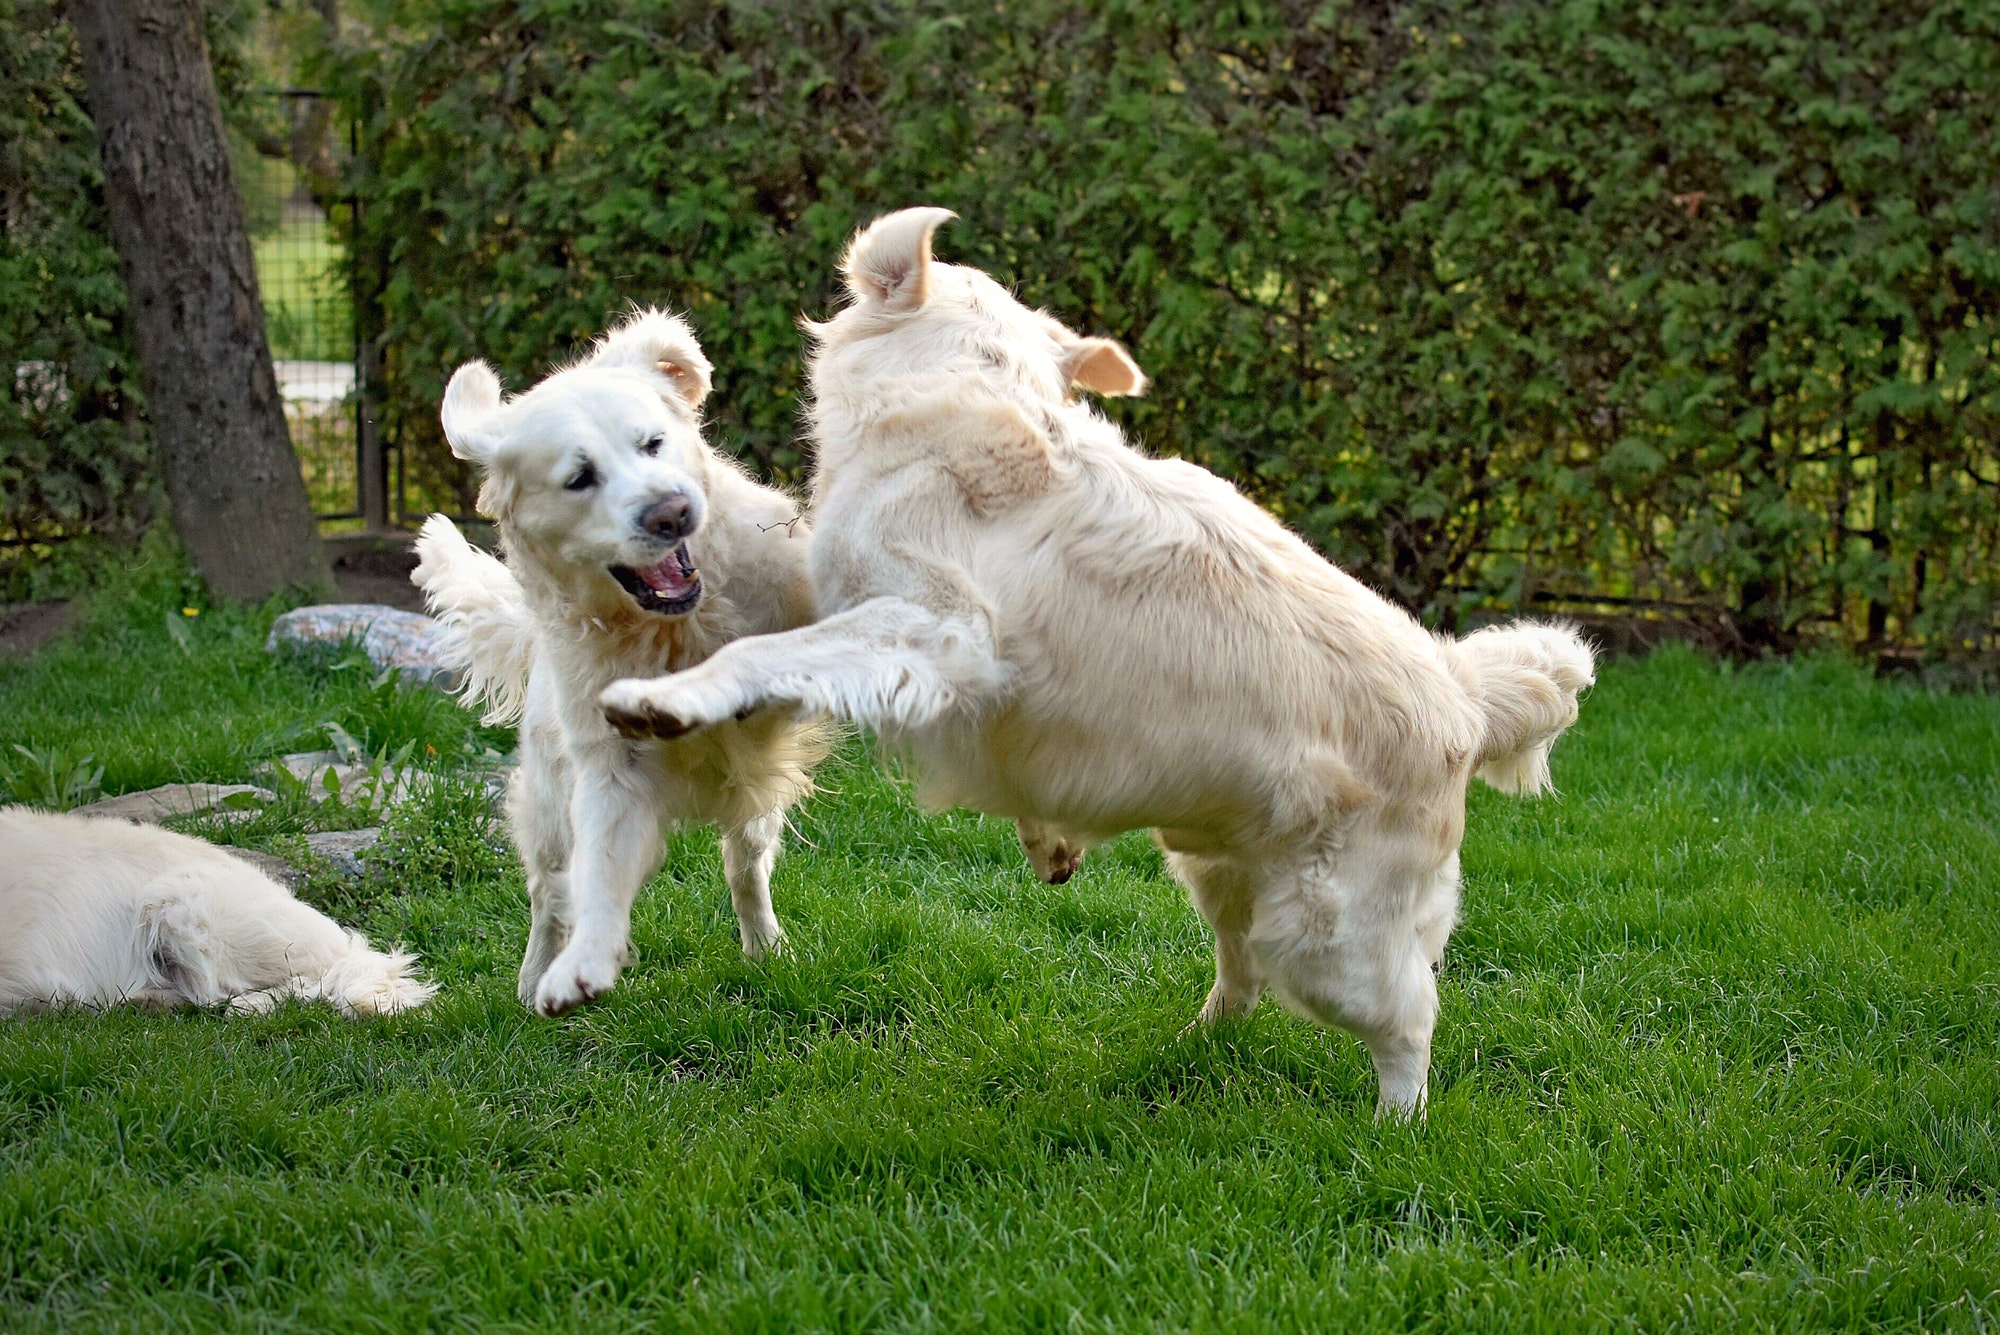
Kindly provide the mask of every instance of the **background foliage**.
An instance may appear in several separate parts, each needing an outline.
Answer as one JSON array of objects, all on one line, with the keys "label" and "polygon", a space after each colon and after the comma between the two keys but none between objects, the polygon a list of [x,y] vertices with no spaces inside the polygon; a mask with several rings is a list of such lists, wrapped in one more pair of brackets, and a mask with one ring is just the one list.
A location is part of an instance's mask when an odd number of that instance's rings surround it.
[{"label": "background foliage", "polygon": [[[138,366],[125,323],[126,296],[109,233],[98,152],[75,37],[57,0],[0,0],[0,378],[0,601],[68,591],[77,581],[103,575],[111,559],[123,560],[163,509]],[[207,36],[224,113],[241,135],[254,102],[244,94],[268,78],[248,40],[258,0],[206,0]]]},{"label": "background foliage", "polygon": [[137,371],[122,324],[125,296],[108,236],[94,131],[86,110],[73,33],[58,20],[58,6],[38,0],[0,0],[0,376],[0,593],[33,593],[36,566],[19,558],[51,540],[85,534],[130,540],[157,508],[150,442],[143,426]]},{"label": "background foliage", "polygon": [[448,0],[419,28],[390,26],[335,61],[342,91],[368,113],[376,170],[362,182],[364,238],[382,260],[394,430],[423,446],[445,375],[461,358],[488,356],[522,386],[635,300],[689,308],[719,368],[718,436],[780,476],[800,471],[798,314],[825,310],[838,248],[857,221],[907,202],[941,203],[963,214],[943,252],[986,267],[1079,327],[1123,337],[1158,383],[1149,401],[1118,409],[1148,448],[1192,457],[1236,479],[1327,551],[1403,601],[1449,623],[1473,608],[1582,597],[1717,612],[1750,642],[1784,644],[1810,630],[1962,648],[1994,639],[2000,424],[1994,317],[2000,305],[2000,7],[1987,0],[1687,0],[1657,5],[1134,1],[1086,6],[1039,0],[993,8],[840,0],[795,5]]},{"label": "background foliage", "polygon": [[[1751,645],[1786,646],[1809,634],[1928,651],[1992,650],[2000,601],[2000,134],[2000,4],[1993,0],[1683,0],[1647,5],[1138,0],[1087,6],[1032,0],[978,12],[934,0],[818,0],[782,6],[667,0],[371,0],[304,73],[333,87],[364,123],[351,251],[379,299],[384,419],[421,494],[470,507],[468,482],[437,441],[434,404],[453,365],[483,355],[524,386],[637,300],[689,309],[718,366],[717,438],[783,479],[802,473],[798,315],[826,311],[838,249],[859,220],[912,201],[945,204],[965,217],[941,243],[1082,328],[1123,337],[1156,380],[1151,398],[1115,408],[1145,447],[1196,459],[1226,474],[1376,586],[1444,624],[1509,606],[1634,607],[1702,620]],[[43,77],[7,81],[8,154],[42,153],[41,233],[31,239],[11,185],[0,292],[9,358],[32,337],[81,367],[63,418],[39,422],[17,375],[6,408],[8,514],[98,515],[116,509],[70,478],[137,477],[142,466],[116,335],[117,292],[92,211],[93,168],[72,99],[51,115],[25,102]],[[21,32],[46,6],[0,0],[8,61],[55,67]],[[66,447],[81,465],[22,466]]]}]

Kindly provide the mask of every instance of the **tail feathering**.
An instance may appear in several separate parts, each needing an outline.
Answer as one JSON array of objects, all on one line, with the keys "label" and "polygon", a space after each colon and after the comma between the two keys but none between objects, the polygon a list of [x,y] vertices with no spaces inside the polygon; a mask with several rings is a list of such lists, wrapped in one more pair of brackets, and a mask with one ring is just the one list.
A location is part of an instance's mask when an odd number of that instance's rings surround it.
[{"label": "tail feathering", "polygon": [[1483,629],[1453,644],[1460,676],[1481,708],[1485,730],[1474,774],[1499,791],[1532,796],[1552,788],[1548,757],[1554,743],[1578,716],[1578,696],[1594,683],[1594,655],[1589,645],[1572,626],[1524,621]]},{"label": "tail feathering", "polygon": [[420,560],[411,577],[446,630],[441,648],[448,665],[461,674],[460,698],[469,705],[484,704],[483,721],[489,724],[517,723],[522,716],[534,644],[533,622],[519,583],[499,560],[474,548],[444,515],[431,515],[415,543]]}]

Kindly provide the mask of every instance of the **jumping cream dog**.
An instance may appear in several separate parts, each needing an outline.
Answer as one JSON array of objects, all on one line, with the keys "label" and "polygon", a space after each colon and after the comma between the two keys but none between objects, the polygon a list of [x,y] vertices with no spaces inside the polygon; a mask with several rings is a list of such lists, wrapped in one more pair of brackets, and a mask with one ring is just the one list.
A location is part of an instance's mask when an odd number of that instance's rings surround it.
[{"label": "jumping cream dog", "polygon": [[1432,975],[1456,916],[1466,785],[1474,773],[1507,792],[1546,788],[1549,753],[1593,675],[1592,653],[1569,629],[1525,623],[1444,640],[1320,557],[1228,484],[1191,463],[1143,457],[1073,391],[1138,394],[1145,379],[1119,344],[1077,335],[975,270],[932,261],[929,236],[949,212],[916,208],[883,218],[857,236],[843,265],[852,304],[813,332],[814,582],[824,620],[806,629],[738,641],[690,672],[613,684],[601,698],[608,717],[629,735],[697,735],[746,711],[785,704],[874,727],[916,761],[924,798],[1015,818],[1031,860],[1048,880],[1063,880],[1087,846],[1130,829],[1152,827],[1216,936],[1217,978],[1200,1016],[1207,1022],[1250,1009],[1267,987],[1309,1018],[1357,1033],[1377,1066],[1382,1110],[1406,1114],[1423,1106],[1438,998]]},{"label": "jumping cream dog", "polygon": [[810,789],[809,769],[829,748],[830,730],[787,711],[750,713],[687,740],[634,743],[616,736],[596,708],[597,695],[613,679],[692,667],[738,636],[786,630],[813,619],[805,530],[793,501],[758,484],[702,440],[699,408],[710,388],[711,366],[682,320],[649,310],[607,335],[588,358],[507,402],[484,362],[461,366],[448,385],[441,416],[452,451],[485,471],[480,509],[496,521],[507,563],[475,551],[443,516],[432,516],[418,541],[421,563],[413,576],[455,637],[470,699],[486,701],[488,721],[520,721],[520,766],[509,796],[510,827],[525,864],[531,907],[530,937],[519,977],[519,998],[546,1015],[560,1014],[609,990],[628,959],[630,906],[663,857],[662,826],[693,820],[720,825],[725,868],[745,952],[755,958],[781,941],[768,887],[789,806]]},{"label": "jumping cream dog", "polygon": [[122,821],[9,807],[0,813],[0,1014],[71,1005],[226,1006],[233,1012],[267,1011],[286,996],[327,1003],[348,1015],[390,1014],[422,1005],[435,989],[415,976],[410,953],[375,951],[360,933],[347,931],[250,864],[198,838]]}]

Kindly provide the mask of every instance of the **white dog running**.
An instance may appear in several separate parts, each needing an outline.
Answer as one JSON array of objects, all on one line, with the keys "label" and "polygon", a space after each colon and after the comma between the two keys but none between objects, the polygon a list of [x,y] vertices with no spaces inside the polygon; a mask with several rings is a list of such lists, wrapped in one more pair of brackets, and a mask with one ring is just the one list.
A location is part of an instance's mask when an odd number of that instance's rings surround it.
[{"label": "white dog running", "polygon": [[852,304],[813,332],[814,580],[824,621],[797,632],[738,641],[692,672],[613,684],[602,703],[621,731],[674,736],[771,705],[796,705],[875,727],[916,761],[925,798],[1016,818],[1030,859],[1048,880],[1064,879],[1086,846],[1129,829],[1153,827],[1216,936],[1217,974],[1202,1019],[1248,1010],[1267,986],[1306,1016],[1357,1033],[1375,1060],[1382,1110],[1407,1113],[1423,1106],[1438,999],[1432,975],[1456,916],[1466,783],[1474,772],[1504,791],[1546,788],[1549,751],[1593,677],[1592,653],[1569,629],[1524,623],[1443,640],[1326,561],[1223,481],[1189,463],[1143,457],[1072,389],[1132,395],[1145,381],[1124,350],[1025,308],[982,272],[932,261],[929,236],[949,212],[914,208],[880,219],[857,237],[843,264]]},{"label": "white dog running", "polygon": [[362,934],[345,930],[253,866],[202,840],[149,826],[13,807],[0,809],[0,1004],[0,1014],[67,1005],[102,1007],[125,1003],[164,1007],[228,1005],[231,1011],[266,1011],[286,996],[331,1004],[347,1015],[391,1014],[422,1005],[436,989],[414,976],[412,954],[374,951]]},{"label": "white dog running", "polygon": [[757,484],[701,438],[699,408],[710,387],[711,366],[681,319],[647,310],[607,335],[588,358],[505,403],[492,370],[478,361],[459,368],[448,386],[441,417],[452,450],[485,471],[480,508],[496,522],[507,564],[474,550],[442,515],[422,530],[415,579],[454,636],[470,699],[486,701],[489,722],[520,721],[520,767],[508,799],[511,832],[525,864],[531,907],[530,935],[519,977],[520,1000],[547,1015],[560,1014],[611,989],[629,956],[629,915],[637,892],[663,860],[662,826],[687,820],[717,822],[743,949],[754,958],[782,939],[768,890],[788,807],[810,789],[810,767],[827,753],[831,729],[782,710],[730,720],[696,739],[635,745],[614,735],[595,706],[599,690],[619,676],[691,667],[737,636],[794,628],[813,619],[805,528],[791,499]]}]

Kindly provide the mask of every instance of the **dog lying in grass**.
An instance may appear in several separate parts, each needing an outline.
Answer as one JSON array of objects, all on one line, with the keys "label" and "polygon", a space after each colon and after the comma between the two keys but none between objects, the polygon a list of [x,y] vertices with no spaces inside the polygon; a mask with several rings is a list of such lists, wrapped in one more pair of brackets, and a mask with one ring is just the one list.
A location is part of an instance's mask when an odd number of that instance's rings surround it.
[{"label": "dog lying in grass", "polygon": [[1015,818],[1029,859],[1048,881],[1065,880],[1089,845],[1130,829],[1152,827],[1216,937],[1217,970],[1201,1021],[1248,1011],[1267,988],[1310,1018],[1355,1032],[1374,1058],[1382,1110],[1406,1115],[1423,1107],[1438,999],[1432,975],[1456,916],[1466,787],[1473,774],[1508,792],[1546,789],[1549,752],[1594,676],[1591,650],[1568,628],[1525,623],[1442,639],[1329,563],[1219,478],[1189,463],[1143,457],[1074,391],[1136,395],[1146,381],[1123,348],[1024,307],[983,272],[933,261],[929,238],[949,212],[915,208],[882,218],[857,236],[843,263],[851,304],[812,332],[813,577],[823,621],[802,630],[738,640],[692,671],[613,683],[601,697],[607,717],[628,736],[693,736],[747,712],[787,706],[871,726],[912,756],[927,800]]},{"label": "dog lying in grass", "polygon": [[699,410],[711,383],[711,366],[681,319],[647,310],[608,334],[588,357],[510,401],[484,362],[459,367],[446,390],[441,419],[452,451],[484,470],[481,511],[495,519],[506,564],[473,549],[443,515],[430,518],[420,537],[414,578],[454,637],[469,700],[486,702],[488,722],[520,721],[520,765],[507,802],[511,832],[524,861],[531,904],[530,936],[519,976],[519,998],[545,1015],[559,1015],[611,989],[628,960],[630,906],[664,856],[663,827],[686,820],[717,823],[743,950],[754,959],[783,938],[768,889],[788,808],[810,789],[810,770],[831,746],[831,728],[786,711],[746,712],[695,738],[634,744],[615,735],[596,707],[597,694],[615,678],[693,667],[737,637],[798,627],[814,618],[805,529],[794,501],[755,482],[702,438]]},{"label": "dog lying in grass", "polygon": [[0,809],[0,1004],[0,1014],[68,1005],[100,1007],[129,1003],[161,1007],[227,1005],[232,1012],[267,1011],[287,996],[330,1004],[349,1016],[395,1013],[422,1005],[436,989],[414,975],[412,954],[374,951],[361,933],[347,931],[247,862],[199,839],[149,826],[14,807]]}]

